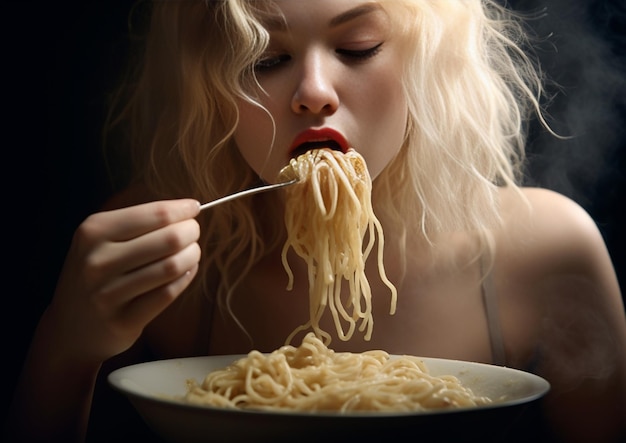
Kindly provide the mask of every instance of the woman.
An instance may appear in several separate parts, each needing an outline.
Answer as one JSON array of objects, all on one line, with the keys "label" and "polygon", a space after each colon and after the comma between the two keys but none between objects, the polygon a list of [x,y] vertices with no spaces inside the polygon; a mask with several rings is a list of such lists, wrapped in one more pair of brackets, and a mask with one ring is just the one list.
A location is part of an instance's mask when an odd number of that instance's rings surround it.
[{"label": "woman", "polygon": [[[567,441],[615,441],[624,434],[626,386],[626,324],[620,291],[606,247],[592,220],[577,204],[554,192],[519,187],[524,158],[525,123],[533,110],[540,116],[538,98],[542,91],[539,75],[516,42],[523,42],[522,26],[507,11],[488,1],[365,1],[361,0],[271,1],[155,2],[142,71],[116,122],[129,130],[133,164],[132,183],[102,211],[89,217],[78,227],[53,299],[38,325],[14,399],[15,434],[50,440],[84,439],[89,411],[97,422],[99,397],[92,398],[97,379],[116,367],[147,359],[276,350],[309,317],[307,266],[290,255],[295,287],[289,292],[282,260],[284,192],[267,193],[199,213],[198,204],[263,181],[273,182],[292,157],[310,148],[354,149],[364,157],[373,183],[372,204],[385,232],[384,267],[398,294],[395,314],[390,314],[388,290],[372,259],[368,264],[375,323],[371,338],[358,333],[343,341],[328,315],[320,320],[334,350],[358,352],[368,349],[500,364],[532,371],[546,378],[553,388],[542,404],[549,434]],[[114,420],[113,410],[103,410],[107,420]]]}]

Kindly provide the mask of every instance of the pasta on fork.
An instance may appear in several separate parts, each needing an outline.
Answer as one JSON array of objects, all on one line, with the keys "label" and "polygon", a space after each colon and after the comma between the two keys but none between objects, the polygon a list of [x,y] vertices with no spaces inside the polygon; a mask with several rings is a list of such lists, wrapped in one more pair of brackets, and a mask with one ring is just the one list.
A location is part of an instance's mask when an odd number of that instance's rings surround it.
[{"label": "pasta on fork", "polygon": [[[306,262],[308,270],[310,320],[294,331],[287,339],[288,344],[300,332],[310,329],[327,344],[331,342],[329,334],[320,328],[319,322],[327,308],[331,313],[339,339],[346,341],[352,337],[357,326],[367,341],[371,338],[373,327],[371,289],[365,273],[365,263],[378,240],[377,263],[380,276],[391,292],[390,313],[395,313],[397,290],[386,276],[383,263],[384,236],[381,224],[373,212],[371,200],[372,184],[364,158],[352,148],[345,153],[328,149],[313,149],[295,158],[280,173],[280,179],[296,175],[300,182],[286,189],[285,218],[287,237],[282,253],[283,264],[289,276],[288,290],[293,286],[293,276],[287,258],[288,251],[292,249]],[[348,283],[349,293],[347,300],[342,298],[342,285]]]}]

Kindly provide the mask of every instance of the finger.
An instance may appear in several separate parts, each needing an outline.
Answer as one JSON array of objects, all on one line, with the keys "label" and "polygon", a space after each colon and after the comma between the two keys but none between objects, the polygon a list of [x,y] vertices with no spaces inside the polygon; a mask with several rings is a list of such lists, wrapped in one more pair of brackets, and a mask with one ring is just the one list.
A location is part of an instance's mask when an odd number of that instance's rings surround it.
[{"label": "finger", "polygon": [[129,240],[174,223],[187,219],[194,218],[199,212],[199,202],[192,199],[182,199],[178,200],[171,200],[157,201],[115,210],[102,212],[92,215],[79,226],[78,234],[88,238],[98,238],[121,242]]},{"label": "finger", "polygon": [[144,326],[157,316],[166,308],[186,289],[198,272],[198,264],[190,269],[178,278],[167,283],[131,300],[120,314],[119,322],[130,326],[139,324]]},{"label": "finger", "polygon": [[183,276],[197,265],[200,259],[200,246],[196,243],[192,243],[181,251],[121,276],[100,289],[96,294],[100,303],[111,304],[113,309],[117,308],[144,294],[171,283]]},{"label": "finger", "polygon": [[188,219],[162,228],[125,242],[106,243],[100,246],[96,252],[91,254],[86,258],[88,267],[95,277],[103,278],[126,273],[175,254],[198,240],[200,233],[200,227],[195,219]]}]

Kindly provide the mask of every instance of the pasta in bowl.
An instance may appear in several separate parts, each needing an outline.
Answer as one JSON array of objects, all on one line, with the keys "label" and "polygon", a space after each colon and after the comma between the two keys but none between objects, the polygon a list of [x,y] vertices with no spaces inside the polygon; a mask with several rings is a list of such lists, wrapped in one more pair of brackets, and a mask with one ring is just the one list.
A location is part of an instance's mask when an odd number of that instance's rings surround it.
[{"label": "pasta in bowl", "polygon": [[119,369],[108,375],[112,386],[126,395],[151,429],[166,441],[179,442],[215,441],[314,441],[329,435],[355,437],[387,436],[391,432],[417,432],[436,431],[442,440],[471,437],[491,441],[510,428],[511,423],[522,423],[519,418],[527,406],[543,396],[549,389],[548,382],[533,374],[509,368],[464,361],[392,355],[379,351],[360,353],[333,353],[310,334],[299,347],[284,347],[266,355],[253,351],[247,355],[231,355],[174,359],[143,363]]},{"label": "pasta in bowl", "polygon": [[334,352],[312,333],[308,333],[298,347],[286,345],[268,354],[252,351],[225,368],[209,372],[202,383],[190,380],[184,400],[194,404],[255,410],[329,412],[347,413],[356,411],[385,412],[412,412],[436,409],[463,408],[489,404],[493,401],[490,397],[476,395],[453,375],[433,376],[420,358],[406,355],[393,357],[379,349],[360,353]]}]

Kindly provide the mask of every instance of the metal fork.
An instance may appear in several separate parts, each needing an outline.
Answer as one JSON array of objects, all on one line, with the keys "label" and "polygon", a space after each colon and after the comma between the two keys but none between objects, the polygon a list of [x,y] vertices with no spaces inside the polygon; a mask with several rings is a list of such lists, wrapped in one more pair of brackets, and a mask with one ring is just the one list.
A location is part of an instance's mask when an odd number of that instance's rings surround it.
[{"label": "metal fork", "polygon": [[265,185],[237,192],[203,204],[199,207],[201,211],[208,208],[242,197],[272,190],[288,186],[296,183],[299,179],[295,178],[294,179],[284,182],[273,184]]}]

